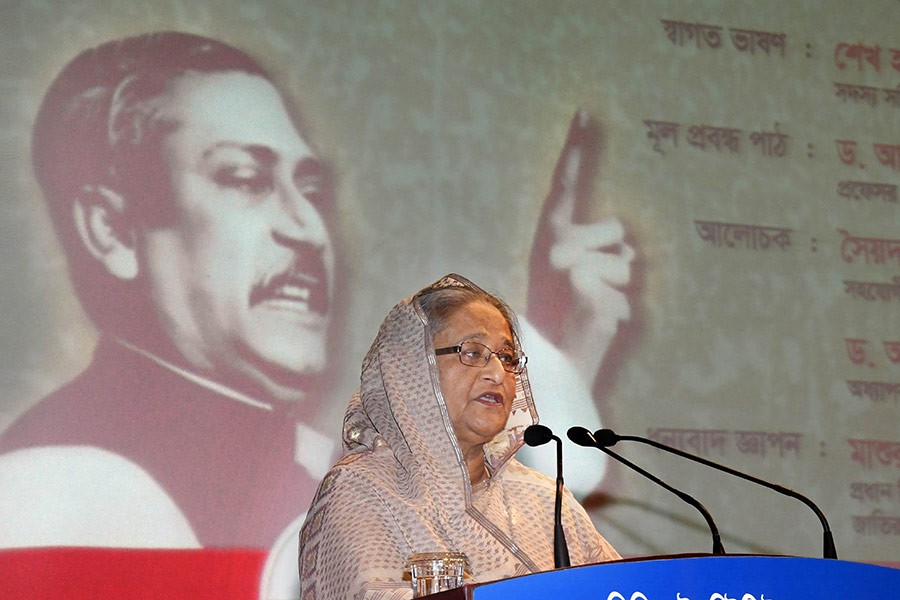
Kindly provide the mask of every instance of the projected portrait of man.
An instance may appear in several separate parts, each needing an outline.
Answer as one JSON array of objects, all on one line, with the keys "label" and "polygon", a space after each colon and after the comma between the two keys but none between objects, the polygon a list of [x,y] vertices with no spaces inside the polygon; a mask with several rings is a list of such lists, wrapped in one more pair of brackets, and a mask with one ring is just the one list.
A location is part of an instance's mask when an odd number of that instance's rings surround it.
[{"label": "projected portrait of man", "polygon": [[[44,98],[33,129],[32,162],[81,303],[100,334],[90,367],[33,407],[0,435],[0,547],[251,548],[287,579],[276,583],[284,591],[296,583],[296,536],[315,488],[337,454],[339,439],[310,427],[327,394],[327,376],[334,367],[329,347],[335,327],[337,262],[331,231],[332,189],[328,171],[268,73],[255,59],[230,45],[197,35],[164,31],[113,41],[81,53],[61,71]],[[571,424],[600,425],[590,387],[621,321],[629,319],[629,300],[620,287],[628,283],[633,253],[617,218],[582,224],[573,215],[582,156],[571,141],[565,145],[535,243],[529,299],[546,317],[534,326],[524,323],[537,393],[543,393],[541,420],[558,427]],[[574,469],[567,482],[576,492],[588,492],[603,477],[595,462],[592,469]],[[541,277],[559,275],[552,288],[566,297],[543,302]],[[551,453],[535,453],[532,459],[551,472]]]},{"label": "projected portrait of man", "polygon": [[[44,99],[33,130],[33,163],[82,304],[102,335],[91,366],[76,379],[40,403],[4,433],[0,447],[28,475],[2,494],[30,507],[24,524],[3,530],[3,545],[194,546],[268,548],[302,512],[331,455],[330,441],[298,424],[316,409],[318,379],[325,369],[335,276],[334,247],[325,221],[331,199],[322,163],[293,120],[282,97],[260,64],[239,50],[207,38],[179,33],[159,33],[108,43],[79,55],[58,76]],[[77,520],[58,504],[75,489],[92,494],[72,501],[80,507]]]}]

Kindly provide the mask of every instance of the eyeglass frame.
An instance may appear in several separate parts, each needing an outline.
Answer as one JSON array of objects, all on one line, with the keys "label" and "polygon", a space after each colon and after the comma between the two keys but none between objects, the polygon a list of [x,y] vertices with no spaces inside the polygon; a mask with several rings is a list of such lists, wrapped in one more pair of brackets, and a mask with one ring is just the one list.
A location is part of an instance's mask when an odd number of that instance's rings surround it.
[{"label": "eyeglass frame", "polygon": [[[462,365],[477,368],[485,367],[489,362],[492,355],[497,357],[504,371],[513,374],[518,375],[524,372],[527,361],[527,356],[520,351],[510,348],[505,348],[500,351],[494,351],[485,344],[472,340],[466,340],[457,345],[433,349],[436,356],[445,355],[456,354]],[[469,364],[463,361],[462,349],[464,344],[475,344],[486,349],[488,352],[482,364]],[[512,370],[508,369],[500,354],[507,349],[511,351],[518,359]]]}]

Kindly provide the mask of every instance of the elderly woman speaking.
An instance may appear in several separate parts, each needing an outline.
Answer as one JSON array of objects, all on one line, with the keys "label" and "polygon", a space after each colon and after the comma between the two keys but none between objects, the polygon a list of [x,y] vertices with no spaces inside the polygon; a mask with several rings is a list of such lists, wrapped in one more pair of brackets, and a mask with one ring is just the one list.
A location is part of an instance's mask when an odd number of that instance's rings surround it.
[{"label": "elderly woman speaking", "polygon": [[[553,569],[553,528],[555,481],[523,465],[512,457],[523,444],[523,430],[537,421],[514,315],[505,303],[458,275],[449,275],[395,306],[385,319],[363,363],[360,389],[350,402],[344,421],[344,442],[348,452],[325,477],[312,504],[301,534],[299,567],[302,599],[407,598],[413,594],[409,581],[403,581],[404,564],[410,555],[423,552],[458,551],[467,555],[471,580],[488,581]],[[566,491],[562,515],[572,566],[620,558],[618,554],[597,531],[582,507]]]}]

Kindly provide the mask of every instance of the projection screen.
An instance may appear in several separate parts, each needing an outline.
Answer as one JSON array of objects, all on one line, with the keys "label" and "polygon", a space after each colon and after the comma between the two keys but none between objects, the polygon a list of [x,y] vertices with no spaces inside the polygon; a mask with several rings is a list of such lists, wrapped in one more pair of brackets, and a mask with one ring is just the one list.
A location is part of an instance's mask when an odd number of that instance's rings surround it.
[{"label": "projection screen", "polygon": [[[0,441],[0,560],[24,578],[63,561],[83,560],[88,574],[106,569],[91,549],[191,550],[197,567],[169,573],[278,599],[296,593],[297,534],[318,482],[340,453],[341,422],[367,350],[391,305],[448,273],[458,273],[506,299],[521,315],[540,420],[562,437],[571,425],[646,437],[799,491],[813,500],[828,518],[840,559],[898,566],[900,516],[900,2],[730,1],[312,1],[150,0],[139,3],[42,1],[5,3],[2,25],[3,194]],[[565,443],[566,482],[588,509],[599,531],[626,557],[710,551],[709,531],[696,510],[594,450]],[[814,513],[798,501],[643,445],[622,441],[614,449],[703,502],[717,520],[727,552],[822,557],[822,528]],[[249,181],[247,161],[267,165],[265,152],[222,150],[222,170],[192,218],[169,200],[186,165],[172,129],[189,119],[239,135],[252,131],[316,159],[299,177],[309,189],[318,240],[299,249],[257,218],[261,210],[241,203],[261,185],[277,186],[278,156],[271,157],[270,182]],[[44,103],[47,126],[36,125],[45,95],[67,64],[88,49],[153,32],[179,32],[214,40],[252,59],[267,75],[193,86],[127,79],[136,57],[106,59],[98,53],[58,93],[96,77],[74,100]],[[254,312],[257,303],[297,302],[316,317],[298,325]],[[523,451],[522,460],[553,477],[555,459],[550,446]],[[162,124],[158,138],[136,124],[148,114]],[[173,46],[155,68],[168,69],[180,59]],[[101,104],[116,114],[105,122],[90,116]],[[133,209],[132,195],[144,198],[148,211]],[[143,155],[145,141],[163,151]]]}]

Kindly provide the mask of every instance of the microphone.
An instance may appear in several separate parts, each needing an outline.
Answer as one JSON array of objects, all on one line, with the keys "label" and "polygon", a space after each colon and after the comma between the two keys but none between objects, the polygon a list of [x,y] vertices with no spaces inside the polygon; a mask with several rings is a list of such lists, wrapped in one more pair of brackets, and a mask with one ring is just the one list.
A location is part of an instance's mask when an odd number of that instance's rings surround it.
[{"label": "microphone", "polygon": [[554,560],[555,568],[570,567],[570,560],[564,530],[562,524],[561,512],[563,489],[562,446],[562,442],[558,436],[554,435],[548,427],[538,424],[534,424],[525,429],[524,436],[525,443],[532,447],[543,445],[552,440],[557,441],[557,469],[554,520]]},{"label": "microphone", "polygon": [[837,559],[837,554],[832,532],[824,514],[812,500],[796,491],[767,481],[693,454],[681,450],[649,438],[629,435],[619,435],[609,429],[601,429],[594,433],[597,442],[605,447],[613,445],[622,440],[640,442],[727,473],[757,484],[782,494],[796,499],[802,502],[812,509],[820,521],[823,528],[823,558],[830,559]]},{"label": "microphone", "polygon": [[718,529],[710,513],[698,500],[684,492],[675,488],[601,444],[590,431],[582,427],[571,427],[567,433],[570,440],[581,446],[597,448],[609,456],[641,474],[669,491],[697,509],[701,514],[706,522],[711,533],[713,542],[712,553],[719,555],[726,554]]}]

